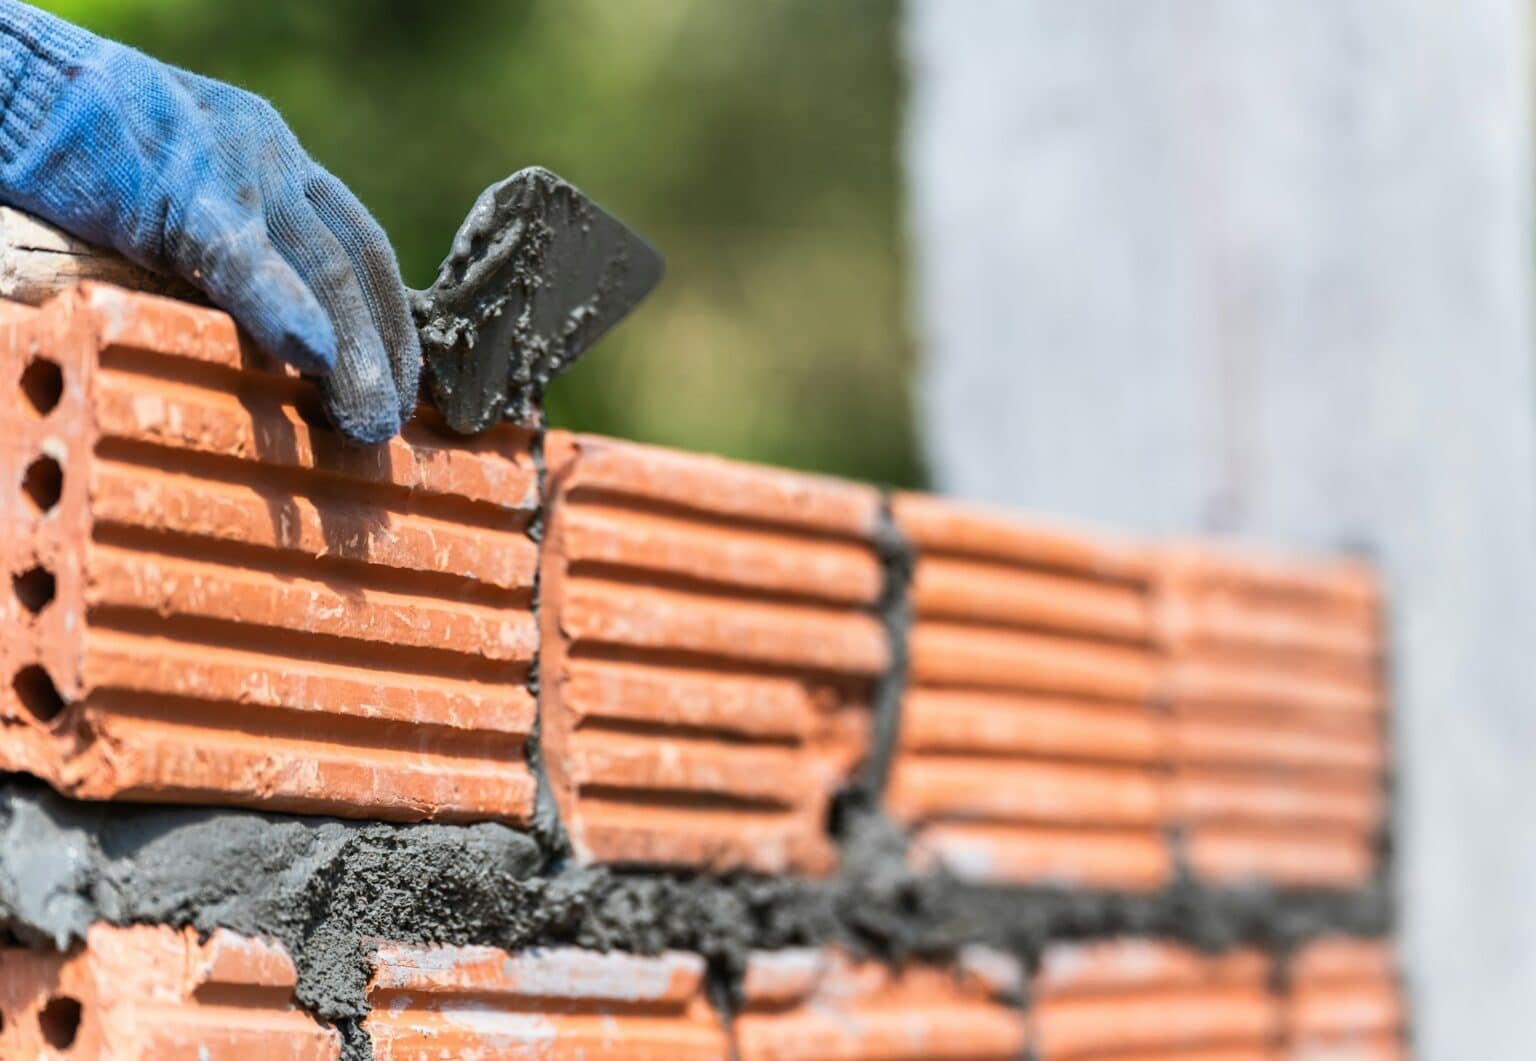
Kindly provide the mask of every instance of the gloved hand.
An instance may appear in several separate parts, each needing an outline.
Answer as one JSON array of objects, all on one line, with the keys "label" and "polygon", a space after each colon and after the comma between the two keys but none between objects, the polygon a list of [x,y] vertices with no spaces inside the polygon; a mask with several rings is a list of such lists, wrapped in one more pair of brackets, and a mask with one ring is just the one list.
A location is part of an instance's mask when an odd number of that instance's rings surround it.
[{"label": "gloved hand", "polygon": [[340,181],[309,158],[271,104],[242,90],[174,68],[14,0],[0,0],[0,199],[96,244],[111,246],[142,266],[179,275],[200,288],[239,322],[264,349],[307,372],[322,375],[327,412],[340,430],[357,442],[376,443],[395,435],[415,404],[420,363],[419,341],[391,245],[376,221]]}]

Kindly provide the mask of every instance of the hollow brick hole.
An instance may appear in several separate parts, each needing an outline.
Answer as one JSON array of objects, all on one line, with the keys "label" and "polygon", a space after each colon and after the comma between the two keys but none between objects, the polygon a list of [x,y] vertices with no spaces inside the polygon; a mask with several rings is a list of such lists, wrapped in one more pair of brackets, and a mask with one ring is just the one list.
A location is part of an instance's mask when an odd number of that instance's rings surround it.
[{"label": "hollow brick hole", "polygon": [[27,468],[22,483],[23,491],[38,513],[46,514],[57,505],[62,495],[63,483],[63,468],[57,460],[48,456],[42,456],[33,461]]},{"label": "hollow brick hole", "polygon": [[24,371],[20,381],[22,393],[38,416],[45,416],[52,412],[62,398],[64,386],[64,379],[61,367],[51,359],[40,357],[33,359]]},{"label": "hollow brick hole", "polygon": [[56,1050],[69,1050],[75,1043],[83,1016],[83,1008],[78,999],[61,995],[50,998],[38,1015],[39,1028],[45,1041]]},{"label": "hollow brick hole", "polygon": [[21,605],[34,615],[40,613],[56,596],[56,579],[52,572],[41,566],[35,566],[13,577],[13,591]]},{"label": "hollow brick hole", "polygon": [[20,669],[13,678],[12,687],[23,708],[39,722],[48,723],[57,717],[67,704],[45,668],[34,663]]}]

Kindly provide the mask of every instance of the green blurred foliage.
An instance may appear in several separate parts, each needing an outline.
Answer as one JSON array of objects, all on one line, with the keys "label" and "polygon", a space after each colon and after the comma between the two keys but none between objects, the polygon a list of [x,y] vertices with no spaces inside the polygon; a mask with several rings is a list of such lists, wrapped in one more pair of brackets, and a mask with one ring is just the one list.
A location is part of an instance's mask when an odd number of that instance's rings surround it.
[{"label": "green blurred foliage", "polygon": [[603,342],[550,395],[551,420],[557,424],[902,485],[920,482],[908,392],[911,358],[902,312],[896,147],[899,97],[895,0],[778,0],[725,4],[709,0],[328,0],[280,0],[238,5],[195,0],[54,0],[43,7],[169,61],[258,92],[276,103],[312,154],[351,186],[391,234],[408,284],[429,284],[465,211],[483,186],[526,164],[544,164],[572,181],[655,242],[668,257],[668,277],[650,303]]}]

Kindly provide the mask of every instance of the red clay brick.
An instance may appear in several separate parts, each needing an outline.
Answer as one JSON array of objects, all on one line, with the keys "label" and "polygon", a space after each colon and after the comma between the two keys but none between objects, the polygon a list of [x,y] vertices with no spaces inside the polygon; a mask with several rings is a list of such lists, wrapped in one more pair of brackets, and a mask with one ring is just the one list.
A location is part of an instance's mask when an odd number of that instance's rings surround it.
[{"label": "red clay brick", "polygon": [[[727,1033],[703,992],[704,961],[696,955],[671,952],[652,957],[563,949],[514,954],[488,947],[419,947],[385,943],[376,950],[368,995],[372,1013],[363,1021],[378,1059],[538,1057],[552,1059],[628,1059],[724,1061],[729,1055]],[[202,944],[193,931],[154,927],[114,928],[99,925],[89,931],[86,944],[67,956],[0,949],[0,1057],[96,1057],[138,1061],[169,1059],[331,1061],[341,1055],[338,1035],[295,1008],[295,967],[280,947],[218,931]],[[72,1048],[56,1053],[64,1039],[68,1002],[79,1004]]]},{"label": "red clay brick", "polygon": [[937,859],[967,878],[1015,883],[1058,883],[1148,889],[1168,881],[1172,862],[1162,834],[1174,811],[1167,779],[1167,722],[1152,709],[1160,678],[1151,569],[1142,552],[1122,544],[916,495],[899,495],[892,501],[896,522],[916,550],[909,674],[897,753],[885,798],[890,811],[915,829],[914,858],[923,864]]},{"label": "red clay brick", "polygon": [[369,996],[372,1014],[363,1022],[378,1059],[531,1057],[591,1061],[605,1058],[714,1061],[728,1057],[727,1035],[703,991],[704,962],[696,955],[672,952],[651,957],[561,948],[514,955],[489,947],[411,947],[389,944],[376,952]]},{"label": "red clay brick", "polygon": [[[400,819],[529,819],[534,789],[523,750],[537,710],[525,683],[538,640],[529,605],[538,556],[525,531],[538,499],[528,432],[508,425],[471,442],[435,435],[424,416],[386,447],[354,448],[315,421],[313,388],[242,347],[228,318],[213,310],[87,285],[35,311],[14,309],[0,323],[0,460],[11,495],[0,506],[0,563],[14,583],[0,608],[0,768],[35,773],[74,797],[254,804],[269,809]],[[40,411],[20,380],[37,358],[59,366],[65,385],[55,407]],[[40,458],[53,458],[62,477],[57,502],[41,512],[22,487],[27,469]],[[54,598],[41,604],[24,579],[40,569],[53,577]]]},{"label": "red clay brick", "polygon": [[1165,791],[1157,776],[1136,769],[1056,763],[1020,762],[1010,765],[1007,786],[998,786],[994,762],[984,758],[914,758],[901,762],[894,772],[888,798],[905,813],[925,818],[947,813],[972,821],[1042,821],[1063,825],[1125,827],[1156,825],[1166,818]]},{"label": "red clay brick", "polygon": [[549,505],[541,581],[541,687],[545,759],[558,802],[579,857],[588,861],[826,872],[835,858],[825,827],[828,800],[864,753],[872,684],[891,658],[884,631],[872,611],[883,581],[873,542],[879,516],[879,496],[868,487],[605,439],[551,432],[545,443]]},{"label": "red clay brick", "polygon": [[[1003,624],[1029,625],[1049,630],[1145,641],[1151,621],[1147,598],[1130,583],[1094,582],[1084,578],[1023,569],[993,560],[960,559],[937,554],[928,559],[915,574],[911,592],[915,606],[925,615],[966,621],[984,618]],[[943,548],[943,542],[930,547]]]},{"label": "red clay brick", "polygon": [[85,946],[67,955],[0,949],[0,1058],[111,1058],[115,1061],[159,1061],[184,1058],[202,1061],[234,1061],[254,1057],[299,1061],[331,1061],[340,1055],[339,1037],[296,1008],[291,996],[297,975],[289,958],[277,947],[218,931],[201,943],[194,931],[154,927],[114,928],[98,926],[89,930]]},{"label": "red clay brick", "polygon": [[923,828],[912,844],[911,857],[919,869],[942,863],[961,878],[983,881],[1026,882],[1088,887],[1114,886],[1132,890],[1152,890],[1166,883],[1170,873],[1170,856],[1162,834],[1144,829],[1077,829],[1010,823],[939,822]]},{"label": "red clay brick", "polygon": [[1158,673],[1152,660],[1141,650],[1085,640],[937,621],[921,622],[910,634],[910,676],[915,684],[1013,689],[1028,692],[1057,693],[1123,701],[1143,701],[1152,695]]},{"label": "red clay brick", "polygon": [[1326,938],[1308,945],[1295,955],[1289,969],[1289,990],[1284,1003],[1288,1056],[1299,1061],[1338,1059],[1345,1061],[1396,1061],[1407,1056],[1404,1040],[1404,1021],[1395,961],[1388,942]]},{"label": "red clay brick", "polygon": [[1019,1057],[1026,1041],[1023,1015],[998,1000],[999,994],[1016,990],[1017,969],[1001,954],[965,963],[953,970],[912,964],[895,972],[877,963],[857,963],[836,951],[797,950],[753,955],[744,984],[744,1004],[732,1027],[739,1061],[809,1061],[891,1061],[951,1058],[979,1061]]},{"label": "red clay brick", "polygon": [[1336,826],[1367,833],[1377,825],[1383,812],[1383,792],[1375,777],[1320,776],[1305,785],[1298,785],[1293,778],[1255,773],[1229,772],[1191,768],[1180,771],[1174,782],[1176,810],[1186,822],[1202,823],[1211,820],[1233,823],[1251,822],[1279,826]]},{"label": "red clay brick", "polygon": [[1364,883],[1374,871],[1373,840],[1385,813],[1382,776],[1387,756],[1378,588],[1368,568],[1344,561],[1285,561],[1249,550],[1178,544],[1157,552],[1157,630],[1167,660],[1162,696],[1169,713],[1174,802],[1186,838],[1189,861],[1197,874],[1221,883],[1251,877],[1296,886],[1350,887]]},{"label": "red clay brick", "polygon": [[1036,520],[1024,521],[1012,512],[988,510],[972,505],[958,505],[940,498],[917,494],[901,494],[893,499],[893,511],[905,537],[923,552],[942,552],[1081,576],[1088,579],[1133,584],[1144,582],[1152,572],[1148,556],[1141,548],[1073,528],[1048,526]]},{"label": "red clay brick", "polygon": [[1191,867],[1197,876],[1213,882],[1258,881],[1292,887],[1355,887],[1369,880],[1376,866],[1372,838],[1358,830],[1345,828],[1197,825],[1186,831],[1187,853]]},{"label": "red clay brick", "polygon": [[1380,724],[1375,720],[1336,717],[1297,710],[1284,713],[1283,717],[1254,717],[1249,713],[1228,708],[1184,705],[1179,708],[1171,729],[1174,759],[1182,763],[1213,767],[1330,769],[1355,775],[1379,775],[1385,766],[1387,757]]},{"label": "red clay brick", "polygon": [[1068,1061],[1079,1058],[1112,1061],[1134,1058],[1270,1057],[1281,1028],[1280,1006],[1268,989],[1269,965],[1262,955],[1248,951],[1213,958],[1171,944],[1129,940],[1084,944],[1059,944],[1048,949],[1034,983],[1030,1016],[1031,1044],[1041,1061]]},{"label": "red clay brick", "polygon": [[914,752],[1030,756],[1038,758],[1147,764],[1161,761],[1166,751],[1166,734],[1160,720],[1142,709],[1115,704],[1101,706],[1067,698],[1007,692],[920,687],[909,692],[901,720],[904,747]]}]

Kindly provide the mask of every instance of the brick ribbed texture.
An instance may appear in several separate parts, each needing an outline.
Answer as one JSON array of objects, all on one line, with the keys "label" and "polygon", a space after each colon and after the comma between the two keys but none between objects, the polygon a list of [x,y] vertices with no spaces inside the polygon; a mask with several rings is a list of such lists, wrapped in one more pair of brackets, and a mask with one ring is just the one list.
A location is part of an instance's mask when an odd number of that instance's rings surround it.
[{"label": "brick ribbed texture", "polygon": [[364,1023],[378,1061],[430,1058],[523,1057],[596,1061],[621,1058],[651,1061],[711,1061],[728,1057],[726,1030],[704,996],[704,961],[696,955],[672,952],[650,957],[559,948],[515,956],[489,947],[434,948],[386,946],[377,951],[369,997],[373,1011]]},{"label": "brick ribbed texture", "polygon": [[1405,1023],[1396,962],[1391,945],[1380,941],[1322,940],[1302,948],[1291,964],[1285,1010],[1286,1033],[1292,1061],[1406,1061],[1409,1052],[1404,1044]]},{"label": "brick ribbed texture", "polygon": [[828,801],[862,756],[869,735],[871,686],[891,655],[873,610],[883,579],[872,541],[879,516],[879,496],[868,487],[606,439],[553,432],[546,441],[548,520],[541,584],[541,708],[545,763],[576,853],[589,861],[820,873],[836,861],[827,831]]},{"label": "brick ribbed texture", "polygon": [[1026,1040],[1023,1014],[999,1001],[999,994],[1018,988],[1018,971],[1011,961],[999,955],[955,970],[915,964],[894,970],[878,963],[857,963],[836,950],[763,953],[750,959],[743,988],[744,1006],[732,1025],[739,1061],[790,1061],[819,1058],[847,1061],[919,1061],[944,1058],[1005,1061],[1020,1056]]},{"label": "brick ribbed texture", "polygon": [[[448,1057],[633,1058],[722,1061],[728,1057],[727,1032],[704,996],[702,958],[677,952],[650,957],[559,949],[516,955],[484,947],[416,947],[385,944],[375,952],[368,996],[373,1013],[363,1022],[379,1061]],[[96,927],[83,947],[66,956],[0,950],[0,1057],[92,1057],[121,1061],[282,1059],[286,1061],[331,1061],[341,1054],[339,1035],[296,1008],[292,997],[297,972],[282,948],[219,931],[201,944],[192,930]]]},{"label": "brick ribbed texture", "polygon": [[1230,550],[1187,547],[1165,550],[1160,559],[1160,619],[1167,652],[1166,695],[1173,735],[1174,798],[1191,867],[1199,877],[1223,883],[1255,878],[1284,885],[1350,887],[1365,883],[1375,871],[1375,844],[1383,822],[1386,731],[1378,591],[1371,573],[1352,563],[1287,562]]},{"label": "brick ribbed texture", "polygon": [[289,956],[278,947],[219,931],[200,943],[194,931],[155,927],[114,928],[100,926],[90,929],[85,946],[66,956],[0,948],[0,1058],[97,1058],[124,1061],[275,1059],[286,1061],[330,1061],[340,1055],[339,1036],[297,1008],[292,996],[297,974]]},{"label": "brick ribbed texture", "polygon": [[1151,708],[1158,677],[1149,566],[1142,554],[1112,540],[1066,532],[922,496],[901,494],[893,502],[896,523],[916,550],[909,681],[887,801],[892,814],[916,829],[918,857],[941,859],[960,876],[987,881],[1070,884],[1148,889],[1170,880],[1172,864],[1164,836],[1169,817],[1163,721]]},{"label": "brick ribbed texture", "polygon": [[529,819],[534,789],[524,750],[536,709],[526,684],[537,636],[529,605],[537,551],[524,531],[538,500],[528,434],[508,425],[472,442],[445,440],[419,419],[402,438],[370,451],[351,447],[317,424],[311,385],[261,364],[222,313],[88,285],[33,311],[8,305],[0,319],[0,463],[9,495],[0,504],[0,561],[12,583],[0,606],[0,769],[31,771],[74,796],[256,805],[268,809],[399,819]]},{"label": "brick ribbed texture", "polygon": [[1057,945],[1048,950],[1032,986],[1031,1045],[1040,1061],[1238,1061],[1400,1061],[1406,1057],[1399,985],[1389,946],[1380,942],[1324,938],[1305,947],[1284,964],[1252,950],[1213,956],[1168,944],[1137,940]]},{"label": "brick ribbed texture", "polygon": [[[1005,1061],[1018,1056],[1026,1040],[1023,1015],[997,999],[1001,990],[1017,991],[1017,968],[1000,955],[953,969],[916,965],[894,971],[876,963],[856,963],[835,951],[804,950],[757,954],[749,962],[743,1012],[729,1025],[707,1000],[702,957],[678,951],[646,956],[558,948],[514,954],[488,947],[423,947],[384,943],[372,955],[365,1030],[380,1061],[432,1058],[650,1059],[654,1061],[815,1061],[922,1061],[929,1058]],[[72,1056],[154,1061],[165,1058],[235,1061],[255,1057],[302,1061],[330,1061],[340,1055],[339,1036],[294,1007],[295,967],[281,947],[217,931],[204,943],[190,930],[96,926],[83,946],[64,956],[0,950],[0,1057]]]},{"label": "brick ribbed texture", "polygon": [[1282,1035],[1281,1001],[1270,991],[1271,967],[1264,955],[1246,950],[1212,958],[1174,945],[1137,940],[1061,945],[1049,949],[1034,982],[1030,1018],[1033,1047],[1041,1061],[1165,1061],[1205,1059],[1270,1061]]}]

